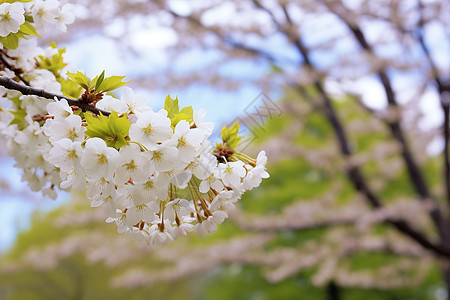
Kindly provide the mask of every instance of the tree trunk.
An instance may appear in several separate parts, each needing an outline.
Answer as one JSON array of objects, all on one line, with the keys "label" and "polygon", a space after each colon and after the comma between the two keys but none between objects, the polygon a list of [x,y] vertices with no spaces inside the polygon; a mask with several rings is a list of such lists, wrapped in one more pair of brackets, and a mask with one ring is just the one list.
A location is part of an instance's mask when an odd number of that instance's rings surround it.
[{"label": "tree trunk", "polygon": [[327,285],[326,289],[327,295],[327,300],[340,300],[339,286],[333,281],[332,281]]}]

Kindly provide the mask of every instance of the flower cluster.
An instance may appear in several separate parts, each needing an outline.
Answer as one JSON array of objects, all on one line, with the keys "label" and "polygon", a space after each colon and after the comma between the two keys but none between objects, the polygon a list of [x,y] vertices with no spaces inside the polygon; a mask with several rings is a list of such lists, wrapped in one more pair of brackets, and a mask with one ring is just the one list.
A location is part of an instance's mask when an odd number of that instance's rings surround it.
[{"label": "flower cluster", "polygon": [[[16,50],[6,44],[1,53],[2,63],[0,71],[2,78],[12,78],[30,87],[25,90],[15,89],[6,85],[0,86],[0,135],[5,140],[8,153],[16,159],[16,166],[23,169],[23,180],[27,181],[33,191],[41,190],[43,194],[55,198],[57,188],[64,190],[76,189],[84,192],[94,207],[107,206],[109,216],[107,222],[116,222],[119,232],[125,232],[152,245],[164,244],[195,230],[199,235],[216,230],[218,224],[222,223],[243,193],[259,185],[268,175],[265,165],[267,159],[263,151],[254,159],[236,150],[240,139],[238,122],[229,128],[222,127],[222,142],[214,146],[209,139],[213,131],[213,124],[204,121],[205,111],[194,112],[191,106],[179,109],[178,99],[166,98],[164,109],[156,111],[145,105],[145,100],[136,96],[130,88],[124,87],[121,99],[105,94],[126,84],[119,75],[105,78],[104,72],[92,80],[80,72],[61,75],[66,65],[62,59],[63,49],[58,49],[53,45],[44,50],[38,47],[33,42],[20,39]],[[1,16],[8,26],[1,26],[4,36],[19,33],[30,13],[35,27],[69,23],[71,19],[57,1],[47,0],[23,4],[18,2],[1,4],[0,9],[7,11]],[[46,90],[45,96],[33,87]]]},{"label": "flower cluster", "polygon": [[36,0],[31,2],[27,0],[20,0],[16,1],[1,1],[0,8],[0,41],[3,46],[10,49],[17,49],[19,38],[26,38],[27,35],[38,35],[36,30],[41,31],[46,28],[55,27],[63,31],[67,30],[65,25],[74,22],[74,17],[70,10],[70,6],[68,4],[61,6],[58,0]]}]

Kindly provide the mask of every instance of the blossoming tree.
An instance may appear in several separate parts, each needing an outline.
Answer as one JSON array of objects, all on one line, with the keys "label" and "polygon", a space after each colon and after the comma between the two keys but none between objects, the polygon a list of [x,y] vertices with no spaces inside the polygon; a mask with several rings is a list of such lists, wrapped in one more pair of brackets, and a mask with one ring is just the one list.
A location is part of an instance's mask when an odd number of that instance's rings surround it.
[{"label": "blossoming tree", "polygon": [[[422,267],[430,263],[440,268],[444,279],[449,286],[448,259],[449,255],[448,206],[449,193],[448,110],[447,53],[442,54],[432,38],[448,26],[446,2],[376,1],[349,2],[332,0],[316,1],[193,1],[191,6],[178,8],[175,1],[116,1],[103,10],[104,1],[77,1],[78,6],[91,6],[90,13],[73,28],[105,28],[121,16],[140,15],[174,29],[182,38],[169,53],[177,55],[181,49],[215,47],[223,56],[204,69],[186,74],[168,73],[164,76],[139,78],[134,83],[153,87],[187,85],[194,81],[212,85],[216,88],[233,89],[250,80],[266,90],[282,87],[285,93],[298,101],[286,104],[285,110],[292,120],[282,123],[286,128],[268,141],[269,152],[292,156],[295,162],[288,162],[294,169],[285,168],[283,173],[304,184],[296,193],[288,193],[280,183],[275,197],[267,190],[267,196],[273,207],[282,199],[298,200],[279,215],[252,219],[246,215],[236,217],[235,222],[251,233],[256,231],[282,234],[324,228],[331,228],[324,239],[310,239],[292,248],[282,247],[266,252],[267,242],[264,238],[255,242],[257,253],[250,252],[252,245],[247,245],[239,256],[224,244],[213,249],[224,256],[214,256],[208,261],[213,265],[226,261],[261,265],[269,268],[268,278],[273,281],[282,280],[308,267],[318,270],[312,280],[318,284],[328,284],[332,291],[339,285],[383,288],[395,285],[412,285],[417,281],[402,281],[399,274],[425,274]],[[400,258],[374,274],[348,272],[346,256],[357,256],[360,251],[392,253]],[[411,117],[411,111],[417,113],[420,102],[430,94],[439,100],[443,117],[437,130],[425,133],[417,127],[420,114]],[[222,77],[219,66],[234,59],[241,63],[243,59],[252,59],[256,64],[266,66],[265,71],[247,80]],[[131,272],[118,281],[131,287],[174,277],[186,268],[185,261],[174,260],[177,268],[162,275]],[[369,92],[351,89],[364,77],[372,78],[371,85],[379,85],[381,92],[375,96],[386,101],[382,109],[357,105]],[[66,94],[79,99],[80,80],[92,89],[81,98],[89,103],[98,101],[94,85],[74,74],[60,82]],[[314,178],[337,179],[339,184],[310,203],[303,203],[313,188]],[[200,250],[191,254],[189,274],[208,256]],[[345,93],[353,94],[356,99],[350,108],[332,98],[337,89],[340,98]],[[430,157],[427,148],[432,139],[445,146],[439,157]],[[109,105],[118,114],[112,120],[121,119],[119,104],[101,104],[103,98],[95,106],[105,111]],[[301,169],[303,160],[313,163],[315,170],[306,172]],[[59,56],[43,55],[47,64],[58,64]],[[199,184],[196,189],[213,188],[218,182],[208,181]],[[362,118],[356,118],[351,112],[363,109]],[[448,43],[448,36],[441,34],[440,44]],[[226,152],[220,146],[215,152],[220,157]],[[233,182],[237,176],[228,176],[221,181]],[[83,120],[95,130],[95,126],[85,115]],[[113,139],[103,139],[106,144],[118,141],[112,133]],[[286,139],[301,140],[298,144],[286,143]],[[401,82],[405,77],[413,80],[402,86]],[[328,122],[328,127],[318,124],[317,119]],[[85,143],[81,148],[93,156]],[[399,73],[416,75],[398,78]],[[125,30],[121,42],[131,33]],[[108,152],[96,153],[108,159]],[[252,207],[252,212],[261,207],[260,203]],[[151,146],[138,141],[151,152]],[[217,11],[226,10],[221,19]],[[112,218],[121,225],[119,215]],[[44,120],[47,113],[37,112]],[[169,205],[167,215],[174,216]],[[78,102],[73,105],[83,108],[83,103]],[[96,206],[102,199],[92,199]],[[180,250],[186,258],[190,252]],[[328,142],[334,139],[335,148]],[[322,26],[317,20],[327,21]],[[201,200],[197,203],[202,211]],[[346,205],[338,206],[340,200]],[[131,125],[128,134],[131,138]]]}]

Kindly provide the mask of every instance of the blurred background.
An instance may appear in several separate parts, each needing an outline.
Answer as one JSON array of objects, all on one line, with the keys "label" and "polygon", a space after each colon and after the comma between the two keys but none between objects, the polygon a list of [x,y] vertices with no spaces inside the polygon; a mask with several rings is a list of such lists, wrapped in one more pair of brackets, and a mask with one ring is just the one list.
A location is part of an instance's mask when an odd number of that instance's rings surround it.
[{"label": "blurred background", "polygon": [[161,109],[166,95],[178,96],[181,105],[207,109],[207,120],[214,122],[217,130],[238,120],[241,124],[242,150],[254,157],[262,148],[268,153],[270,177],[258,188],[244,195],[238,208],[216,233],[201,238],[192,235],[164,247],[151,249],[117,233],[115,225],[105,224],[105,214],[101,208],[92,209],[80,193],[60,193],[56,202],[29,191],[12,159],[2,154],[0,160],[0,299],[218,299],[409,300],[447,300],[450,283],[450,255],[439,253],[439,247],[448,249],[450,242],[450,169],[448,147],[450,76],[450,1],[416,0],[209,0],[127,1],[82,0],[71,2],[76,19],[65,34],[42,32],[41,45],[46,46],[55,41],[58,47],[65,47],[69,72],[80,70],[93,77],[106,69],[106,75],[125,75],[136,93],[145,96],[153,110]]}]

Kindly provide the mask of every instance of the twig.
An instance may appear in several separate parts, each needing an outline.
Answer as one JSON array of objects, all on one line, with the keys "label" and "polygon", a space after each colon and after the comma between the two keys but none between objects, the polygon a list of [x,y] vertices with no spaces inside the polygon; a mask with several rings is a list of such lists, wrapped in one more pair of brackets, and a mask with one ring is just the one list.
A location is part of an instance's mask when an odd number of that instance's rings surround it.
[{"label": "twig", "polygon": [[8,89],[15,90],[20,92],[24,95],[33,95],[53,100],[55,99],[64,99],[72,106],[76,106],[80,108],[84,111],[90,111],[96,114],[102,114],[108,116],[110,113],[92,106],[85,102],[79,100],[56,94],[50,93],[42,89],[35,88],[27,86],[21,84],[16,82],[10,78],[5,76],[0,76],[0,85]]}]

